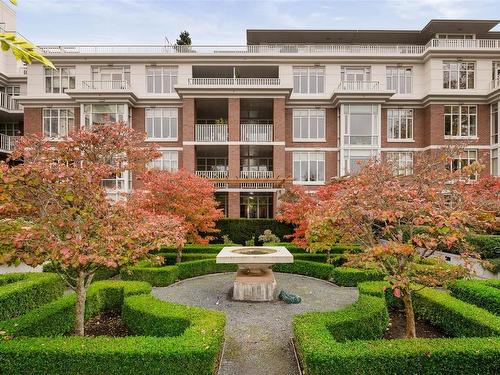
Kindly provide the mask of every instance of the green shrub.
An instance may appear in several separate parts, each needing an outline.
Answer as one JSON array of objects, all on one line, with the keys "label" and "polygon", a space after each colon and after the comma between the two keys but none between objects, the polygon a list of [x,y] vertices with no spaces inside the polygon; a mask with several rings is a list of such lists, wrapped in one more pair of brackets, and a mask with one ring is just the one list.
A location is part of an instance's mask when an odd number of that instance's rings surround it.
[{"label": "green shrub", "polygon": [[41,273],[25,273],[23,274],[12,274],[0,275],[0,321],[16,317],[32,309],[49,302],[61,296],[64,290],[64,284],[61,278],[57,274]]},{"label": "green shrub", "polygon": [[500,258],[496,258],[492,259],[487,259],[487,260],[490,264],[490,266],[486,268],[494,273],[499,273],[500,271]]},{"label": "green shrub", "polygon": [[214,258],[207,260],[202,260],[178,264],[179,279],[185,279],[198,276],[215,273],[226,272],[235,272],[237,269],[237,265],[233,264],[217,264]]},{"label": "green shrub", "polygon": [[453,283],[448,286],[453,296],[461,300],[483,308],[495,314],[500,315],[500,280],[460,280]]},{"label": "green shrub", "polygon": [[[220,252],[222,248],[228,245],[219,244],[210,244],[206,245],[192,244],[187,244],[183,249],[183,256],[191,253],[196,254],[207,253],[216,254]],[[172,253],[172,254],[176,253],[176,249],[173,247],[162,247],[161,252],[160,250],[160,255],[166,253]],[[238,245],[229,245],[230,246],[240,246]]]},{"label": "green shrub", "polygon": [[[119,274],[119,270],[117,269],[99,268],[95,273],[93,277],[92,282],[109,279]],[[60,269],[56,269],[57,266],[51,263],[47,263],[43,265],[43,272],[57,273]],[[69,271],[68,274],[71,277],[76,278],[76,271]],[[72,285],[76,285],[73,281]],[[72,281],[71,279],[68,281]]]},{"label": "green shrub", "polygon": [[161,287],[170,285],[176,282],[179,277],[179,270],[177,266],[148,267],[138,266],[134,266],[126,269],[121,270],[120,275],[123,280],[137,280],[144,281],[154,286]]},{"label": "green shrub", "polygon": [[467,237],[467,241],[474,246],[476,251],[484,258],[500,258],[500,235],[471,235]]},{"label": "green shrub", "polygon": [[325,263],[326,261],[326,254],[322,253],[293,253],[294,261],[300,260],[303,261],[308,261]]},{"label": "green shrub", "polygon": [[443,330],[446,334],[456,337],[475,337],[500,336],[500,318],[492,313],[478,307],[462,301],[452,296],[437,290],[428,288],[425,288],[413,294],[413,303],[416,315],[425,319]]},{"label": "green shrub", "polygon": [[385,299],[386,305],[390,308],[402,308],[403,306],[401,299],[395,297],[393,293],[389,283],[385,281],[368,281],[366,282],[362,282],[357,285],[360,294],[374,296]]},{"label": "green shrub", "polygon": [[[293,232],[293,227],[288,224],[276,221],[275,219],[222,219],[217,222],[217,228],[221,230],[217,235],[217,239],[213,242],[223,243],[222,236],[227,235],[236,243],[243,244],[247,241],[253,238],[258,241],[259,236],[263,234],[265,229],[269,229],[273,233],[280,238],[285,238]],[[262,244],[260,241],[256,244]]]},{"label": "green shrub", "polygon": [[375,270],[365,269],[359,269],[344,267],[335,267],[332,272],[332,281],[336,284],[342,286],[354,287],[359,283],[367,281],[376,281],[384,279],[384,274],[379,271]]},{"label": "green shrub", "polygon": [[[185,253],[187,254],[182,254],[181,262],[186,262],[198,260],[213,259],[215,259],[217,253]],[[167,265],[174,265],[176,264],[176,260],[177,254],[173,253],[159,253],[158,255],[163,257],[164,259],[164,264]]]},{"label": "green shrub", "polygon": [[294,263],[282,263],[274,264],[272,268],[276,272],[292,273],[297,274],[304,275],[320,279],[329,280],[331,276],[332,271],[334,267],[328,264],[324,263],[313,262],[309,261],[295,260]]},{"label": "green shrub", "polygon": [[[151,287],[147,283],[133,282],[102,281],[92,285],[89,290],[89,302],[91,310],[95,312],[101,309],[120,308],[123,304],[124,314],[123,318],[133,332],[142,335],[118,338],[102,337],[22,337],[0,342],[0,353],[1,373],[10,374],[100,374],[104,375],[133,374],[212,375],[222,346],[225,321],[224,314],[199,308],[183,306],[171,303],[159,301],[144,293],[150,293]],[[62,298],[66,300],[74,295]]]}]

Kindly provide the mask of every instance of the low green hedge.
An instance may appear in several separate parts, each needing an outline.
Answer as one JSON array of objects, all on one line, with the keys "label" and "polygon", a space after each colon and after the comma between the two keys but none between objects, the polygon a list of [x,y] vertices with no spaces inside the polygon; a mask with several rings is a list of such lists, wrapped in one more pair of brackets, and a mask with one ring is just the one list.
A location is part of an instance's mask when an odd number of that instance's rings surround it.
[{"label": "low green hedge", "polygon": [[490,259],[491,258],[500,258],[500,235],[471,235],[467,237],[467,241],[474,246],[477,252],[484,258]]},{"label": "low green hedge", "polygon": [[[105,375],[125,374],[213,375],[223,341],[225,318],[222,313],[160,301],[147,294],[150,290],[148,283],[131,282],[103,281],[94,283],[89,290],[89,306],[93,313],[112,308],[120,308],[123,304],[123,320],[134,334],[141,335],[117,338],[103,337],[16,337],[10,340],[0,341],[0,353],[1,373],[10,374],[99,374]],[[72,309],[63,308],[67,313],[74,312],[74,304]],[[62,298],[66,300],[72,296]]]},{"label": "low green hedge", "polygon": [[177,281],[179,274],[179,270],[177,266],[150,267],[148,266],[134,266],[120,271],[120,275],[123,280],[137,280],[144,281],[154,286],[162,287],[170,285]]},{"label": "low green hedge", "polygon": [[333,282],[338,285],[345,286],[353,287],[358,285],[359,283],[367,281],[374,281],[383,280],[385,275],[377,270],[363,269],[359,269],[344,267],[337,267],[333,268],[331,277]]},{"label": "low green hedge", "polygon": [[214,258],[207,260],[201,260],[190,262],[182,263],[177,265],[179,272],[179,279],[185,279],[198,276],[215,273],[226,272],[235,272],[237,269],[237,265],[233,264],[217,264]]},{"label": "low green hedge", "polygon": [[0,321],[16,317],[32,309],[47,303],[61,296],[64,290],[64,284],[61,278],[57,274],[25,273],[8,274],[0,275]]},{"label": "low green hedge", "polygon": [[308,261],[299,260],[295,260],[294,263],[280,263],[272,265],[273,271],[278,272],[291,273],[303,275],[326,280],[330,280],[332,272],[334,267],[328,264]]},{"label": "low green hedge", "polygon": [[271,230],[273,234],[277,235],[280,239],[284,240],[289,235],[293,233],[293,226],[273,219],[220,219],[215,226],[221,231],[216,234],[217,239],[213,242],[223,243],[223,235],[227,235],[234,243],[243,244],[247,241],[253,238],[255,239],[255,244],[262,244],[258,239],[259,236],[263,234],[266,229]]},{"label": "low green hedge", "polygon": [[422,318],[441,328],[446,334],[456,337],[473,337],[500,336],[500,318],[497,316],[483,309],[465,302],[445,293],[430,288],[426,288],[413,294],[413,302],[416,313]]},{"label": "low green hedge", "polygon": [[[358,302],[339,311],[324,313],[309,313],[296,316],[293,325],[299,356],[305,371],[308,375],[359,374],[450,374],[497,374],[500,367],[500,338],[496,332],[498,318],[482,309],[483,317],[477,311],[472,314],[465,313],[464,309],[476,307],[471,305],[463,306],[454,298],[436,290],[424,289],[416,293],[419,300],[416,307],[416,314],[432,310],[434,316],[439,316],[438,322],[450,320],[449,326],[454,322],[460,326],[467,320],[471,327],[468,331],[456,330],[452,333],[476,336],[476,332],[487,334],[489,328],[490,337],[473,337],[444,339],[380,340],[387,324],[385,297],[393,295],[383,289],[389,284],[383,281],[362,283],[358,285],[360,296]],[[442,309],[426,306],[442,304]],[[481,326],[477,332],[473,329],[475,323]],[[423,300],[431,302],[424,306]]]},{"label": "low green hedge", "polygon": [[453,296],[461,300],[483,308],[495,314],[500,315],[500,280],[460,280],[454,283],[453,283],[448,286]]}]

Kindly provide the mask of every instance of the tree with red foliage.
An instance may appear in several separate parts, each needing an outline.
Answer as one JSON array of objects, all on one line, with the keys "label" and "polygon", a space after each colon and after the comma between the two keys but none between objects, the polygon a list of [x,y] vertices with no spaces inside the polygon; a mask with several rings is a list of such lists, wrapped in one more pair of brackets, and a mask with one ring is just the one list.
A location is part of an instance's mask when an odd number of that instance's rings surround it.
[{"label": "tree with red foliage", "polygon": [[[217,233],[216,223],[223,215],[222,210],[218,208],[218,203],[214,196],[215,189],[212,183],[206,179],[200,177],[183,170],[175,172],[152,170],[144,173],[141,177],[144,184],[143,188],[135,190],[130,197],[131,202],[141,208],[150,212],[163,215],[168,214],[180,217],[187,231],[187,242],[192,243],[207,244],[212,238],[211,233]],[[177,264],[182,260],[183,243],[177,247]]]},{"label": "tree with red foliage", "polygon": [[55,143],[37,136],[21,137],[12,158],[22,159],[23,163],[10,167],[5,163],[0,163],[0,215],[5,226],[12,229],[0,231],[0,243],[13,243],[0,256],[0,263],[12,264],[21,261],[33,267],[50,261],[69,286],[76,291],[75,334],[84,335],[85,302],[87,290],[98,268],[116,268],[136,263],[154,249],[164,245],[176,245],[184,242],[185,231],[179,219],[168,215],[154,215],[124,201],[114,202],[110,201],[100,181],[112,174],[140,167],[158,154],[153,147],[143,146],[144,135],[136,132],[123,124],[109,124],[84,128]]},{"label": "tree with red foliage", "polygon": [[411,338],[416,336],[412,297],[415,288],[441,285],[467,274],[465,268],[451,267],[441,260],[430,266],[423,264],[422,259],[431,256],[438,247],[457,247],[466,252],[471,251],[465,237],[473,228],[488,228],[495,219],[491,213],[498,209],[498,198],[487,205],[478,202],[482,180],[476,185],[463,178],[479,172],[480,166],[474,164],[461,171],[451,171],[446,168],[449,163],[448,151],[438,153],[414,155],[413,175],[407,176],[397,176],[391,162],[384,160],[373,160],[367,163],[357,175],[341,178],[334,182],[335,187],[327,199],[319,200],[315,209],[306,214],[307,226],[305,237],[310,242],[319,242],[328,245],[336,241],[361,244],[364,252],[350,255],[350,264],[355,266],[370,265],[383,270],[395,296],[400,298],[405,306],[406,320],[406,337]]}]

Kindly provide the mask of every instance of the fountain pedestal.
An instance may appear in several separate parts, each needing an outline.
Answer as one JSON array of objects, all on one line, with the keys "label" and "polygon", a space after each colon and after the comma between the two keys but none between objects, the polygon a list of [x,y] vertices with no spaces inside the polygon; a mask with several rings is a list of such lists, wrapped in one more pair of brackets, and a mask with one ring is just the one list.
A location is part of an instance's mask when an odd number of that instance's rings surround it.
[{"label": "fountain pedestal", "polygon": [[238,270],[233,285],[233,299],[239,301],[247,301],[258,302],[275,300],[277,285],[271,266],[276,263],[293,263],[293,255],[284,247],[224,247],[216,258],[216,263],[227,263],[238,264]]}]

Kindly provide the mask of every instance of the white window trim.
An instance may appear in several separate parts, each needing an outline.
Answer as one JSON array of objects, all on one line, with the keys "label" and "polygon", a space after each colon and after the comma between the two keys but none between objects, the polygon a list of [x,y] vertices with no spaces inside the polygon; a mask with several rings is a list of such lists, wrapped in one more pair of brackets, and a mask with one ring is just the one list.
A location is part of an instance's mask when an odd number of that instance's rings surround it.
[{"label": "white window trim", "polygon": [[[174,142],[178,141],[179,135],[179,109],[176,107],[149,107],[145,109],[144,125],[147,136],[145,140],[147,142]],[[155,109],[162,110],[167,110],[175,112],[176,126],[176,137],[149,137],[147,130],[147,121],[148,117],[147,116],[148,110],[157,110]],[[160,125],[162,128],[163,122],[163,115],[161,118],[162,124]],[[174,117],[169,117],[170,119]]]},{"label": "white window trim", "polygon": [[[73,107],[46,107],[42,108],[42,134],[45,139],[49,139],[49,140],[58,142],[59,141],[63,141],[66,136],[74,130],[75,122],[76,118],[75,117],[75,111]],[[58,112],[58,135],[60,132],[59,133],[60,129],[61,110],[72,110],[73,112],[73,124],[71,125],[67,124],[67,134],[65,135],[60,135],[51,137],[45,134],[45,126],[44,121],[46,117],[44,114],[45,110],[54,111],[52,110],[57,110]]]},{"label": "white window trim", "polygon": [[[477,62],[472,60],[462,61],[458,61],[442,60],[442,89],[446,91],[462,91],[473,90],[477,88]],[[451,88],[451,68],[450,71],[450,78],[449,82],[450,84],[448,88],[444,87],[445,83],[444,76],[445,71],[444,66],[445,63],[470,63],[474,64],[474,69],[472,70],[474,79],[474,87],[470,87],[462,88],[460,86],[460,67],[457,71],[457,88]],[[466,82],[468,87],[469,80],[467,76]],[[467,68],[466,72],[470,71]]]},{"label": "white window trim", "polygon": [[472,136],[465,136],[459,135],[461,136],[446,135],[446,128],[445,119],[447,114],[445,112],[443,106],[443,131],[444,139],[447,140],[478,140],[479,136],[477,135],[478,131],[478,110],[477,105],[443,105],[446,106],[458,106],[459,108],[459,122],[458,120],[459,125],[459,129],[461,129],[461,119],[462,115],[461,111],[461,107],[476,107],[476,114],[475,112],[476,120],[476,125],[475,123],[476,131],[476,135]]},{"label": "white window trim", "polygon": [[[172,94],[176,95],[177,94],[174,86],[178,84],[179,80],[179,69],[178,65],[146,65],[145,70],[145,86],[147,95],[156,95],[154,96],[161,95]],[[154,69],[157,68],[161,68],[161,92],[154,92],[154,77],[153,80],[153,91],[148,91],[148,79],[150,75],[148,72],[148,69]],[[164,82],[164,68],[171,68],[176,70],[176,74],[170,74],[170,80],[172,80],[172,77],[175,77],[176,82],[172,87],[172,91],[165,91]],[[151,74],[151,76],[155,76]]]},{"label": "white window trim", "polygon": [[[159,170],[165,171],[169,171],[174,172],[179,170],[179,151],[178,149],[164,148],[161,147],[157,149],[159,150],[158,151],[163,154],[160,157],[149,162],[147,168],[151,170],[152,168],[153,170],[152,164],[155,160],[160,159],[162,159],[163,155],[164,152],[175,153],[176,153],[176,163],[177,163],[175,168],[170,170],[168,169],[160,168]],[[172,162],[170,158],[169,163]],[[162,161],[162,165],[163,167],[163,163]]]},{"label": "white window trim", "polygon": [[[386,120],[387,142],[390,143],[414,143],[415,141],[413,135],[414,137],[414,129],[415,131],[414,123],[414,110],[411,108],[386,108]],[[391,138],[389,133],[389,110],[399,110],[397,111],[406,110],[411,110],[412,115],[411,116],[412,124],[411,129],[412,127],[412,137],[410,138]],[[401,116],[398,117],[401,118]]]},{"label": "white window trim", "polygon": [[[326,162],[326,155],[324,152],[312,151],[297,151],[292,154],[292,174],[293,184],[300,185],[324,185],[326,181],[326,173],[327,169]],[[311,161],[310,158],[310,154],[322,154],[323,158],[323,180],[309,181],[295,180],[295,155],[300,153],[304,153],[308,155],[308,161],[307,159],[308,166],[308,170],[310,170],[310,165]],[[315,162],[318,163],[318,161]]]},{"label": "white window trim", "polygon": [[[326,120],[326,109],[304,108],[298,108],[293,110],[292,117],[292,132],[293,142],[300,143],[312,143],[316,142],[318,143],[322,143],[326,142],[326,133],[327,129]],[[311,115],[311,111],[323,111],[323,131],[324,137],[320,138],[296,138],[294,129],[296,128],[294,123],[295,119],[295,110],[300,111],[308,111],[308,128],[310,134],[311,122],[310,123]]]},{"label": "white window trim", "polygon": [[404,76],[405,82],[405,87],[407,92],[402,93],[399,89],[400,87],[400,83],[401,75],[397,73],[397,88],[395,89],[389,89],[391,88],[387,87],[387,90],[395,90],[396,94],[401,95],[412,95],[413,93],[414,86],[413,81],[413,66],[402,66],[390,65],[386,66],[386,85],[387,85],[387,81],[390,76],[392,82],[392,77],[394,77],[394,75],[389,75],[389,70],[391,69],[395,69],[399,71],[399,69],[405,70],[409,69],[411,73],[409,77],[410,79],[410,89],[408,92],[408,87],[406,80],[407,76]]},{"label": "white window trim", "polygon": [[[325,65],[298,65],[292,67],[292,95],[304,95],[311,96],[309,95],[323,96],[325,95],[326,87],[326,70]],[[296,74],[295,71],[301,69],[307,69],[307,92],[300,92],[295,90],[294,83]],[[323,91],[311,92],[310,89],[311,69],[322,69],[322,74],[316,74],[316,80],[318,83],[318,77],[322,75],[323,87]],[[300,83],[300,78],[299,81]]]}]

